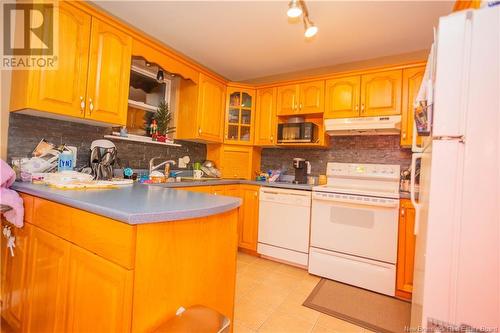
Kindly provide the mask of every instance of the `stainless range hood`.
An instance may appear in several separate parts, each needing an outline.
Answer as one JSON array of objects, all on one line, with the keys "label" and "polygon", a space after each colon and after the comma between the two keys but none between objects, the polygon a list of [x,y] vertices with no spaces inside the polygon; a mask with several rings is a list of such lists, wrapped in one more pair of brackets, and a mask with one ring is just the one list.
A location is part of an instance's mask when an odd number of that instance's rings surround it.
[{"label": "stainless range hood", "polygon": [[380,116],[376,117],[365,117],[351,118],[329,119],[325,119],[324,123],[327,134],[331,136],[362,135],[399,135],[401,126],[401,116]]}]

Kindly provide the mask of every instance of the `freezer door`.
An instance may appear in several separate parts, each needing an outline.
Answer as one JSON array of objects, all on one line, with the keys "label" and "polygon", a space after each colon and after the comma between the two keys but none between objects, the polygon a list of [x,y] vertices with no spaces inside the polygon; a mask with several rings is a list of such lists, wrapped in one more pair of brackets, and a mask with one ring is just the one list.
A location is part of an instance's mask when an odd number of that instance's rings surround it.
[{"label": "freezer door", "polygon": [[440,18],[438,34],[436,74],[435,90],[434,95],[434,107],[432,123],[432,136],[458,136],[463,135],[466,109],[468,73],[469,69],[470,37],[471,25],[470,12],[466,11]]}]

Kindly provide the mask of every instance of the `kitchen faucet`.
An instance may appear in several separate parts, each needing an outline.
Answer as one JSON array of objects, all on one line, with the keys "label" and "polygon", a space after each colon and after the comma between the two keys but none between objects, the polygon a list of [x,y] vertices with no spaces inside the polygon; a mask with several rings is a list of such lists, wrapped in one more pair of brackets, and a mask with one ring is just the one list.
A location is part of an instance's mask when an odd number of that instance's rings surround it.
[{"label": "kitchen faucet", "polygon": [[[154,161],[161,158],[162,157],[158,156],[150,159],[149,164],[149,172],[150,174],[155,170],[166,164],[176,165],[175,164],[177,163],[173,160],[167,160],[158,164],[159,165],[154,165]],[[167,173],[165,176],[168,177]]]}]

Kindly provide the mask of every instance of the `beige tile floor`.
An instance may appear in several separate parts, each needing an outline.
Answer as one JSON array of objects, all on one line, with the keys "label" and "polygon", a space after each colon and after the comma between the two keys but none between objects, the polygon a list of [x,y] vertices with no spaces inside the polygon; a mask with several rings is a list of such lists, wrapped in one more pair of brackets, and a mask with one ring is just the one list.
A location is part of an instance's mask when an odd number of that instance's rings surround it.
[{"label": "beige tile floor", "polygon": [[273,333],[335,333],[370,332],[362,328],[303,306],[301,305],[319,281],[319,277],[311,275],[305,270],[268,260],[248,255],[243,253],[238,253],[234,329],[234,333],[254,333],[258,332]]}]

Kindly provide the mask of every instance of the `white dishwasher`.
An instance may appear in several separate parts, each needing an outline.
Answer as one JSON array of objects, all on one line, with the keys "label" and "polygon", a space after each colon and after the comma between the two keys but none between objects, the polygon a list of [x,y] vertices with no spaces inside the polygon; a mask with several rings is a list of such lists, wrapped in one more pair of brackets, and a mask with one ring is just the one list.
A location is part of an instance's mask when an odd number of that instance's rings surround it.
[{"label": "white dishwasher", "polygon": [[308,262],[309,243],[311,208],[311,192],[303,190],[295,190],[265,187],[261,187],[260,191],[259,214],[259,227],[257,252],[263,255],[285,261],[302,266],[307,266]]}]

